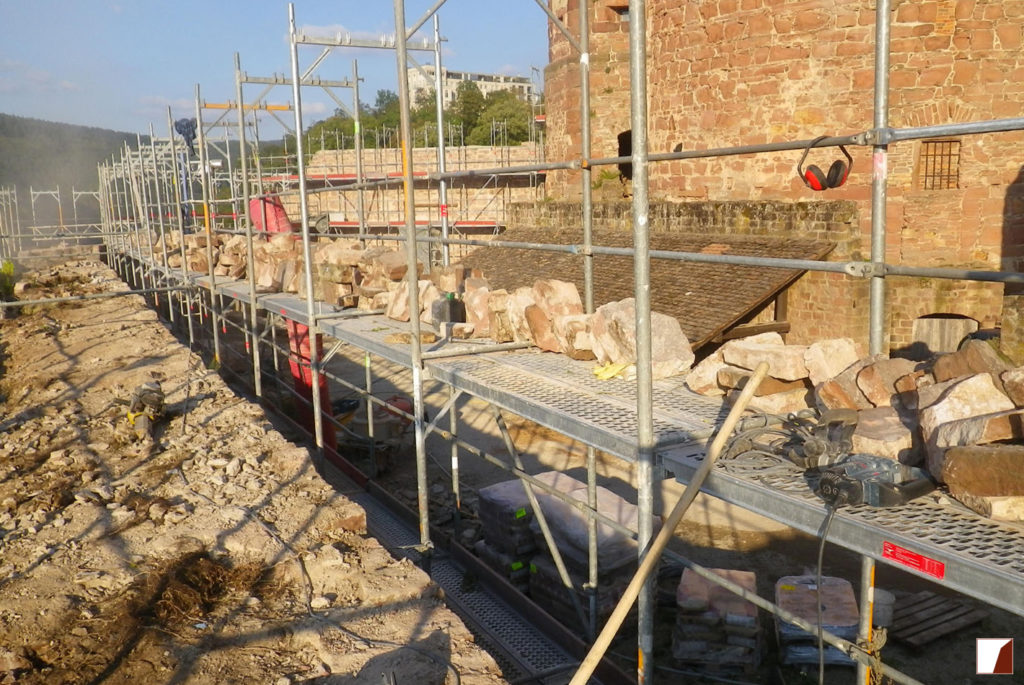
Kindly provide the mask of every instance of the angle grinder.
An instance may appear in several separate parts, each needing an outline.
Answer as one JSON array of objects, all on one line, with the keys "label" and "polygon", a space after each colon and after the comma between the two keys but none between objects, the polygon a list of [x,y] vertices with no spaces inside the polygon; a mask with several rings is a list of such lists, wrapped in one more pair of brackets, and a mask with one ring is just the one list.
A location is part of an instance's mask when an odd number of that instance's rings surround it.
[{"label": "angle grinder", "polygon": [[[875,507],[896,507],[934,490],[937,485],[924,470],[902,464],[891,459],[862,454],[853,454],[836,463],[816,469],[819,480],[814,487],[816,494],[832,507],[847,505],[864,504]],[[809,478],[813,474],[813,470],[807,473]]]}]

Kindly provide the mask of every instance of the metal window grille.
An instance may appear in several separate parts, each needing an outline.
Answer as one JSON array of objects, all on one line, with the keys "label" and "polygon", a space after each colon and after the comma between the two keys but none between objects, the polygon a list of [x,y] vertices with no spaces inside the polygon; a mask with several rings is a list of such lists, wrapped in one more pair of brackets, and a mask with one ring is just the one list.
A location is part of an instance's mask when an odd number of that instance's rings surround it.
[{"label": "metal window grille", "polygon": [[923,141],[918,162],[918,171],[919,187],[924,190],[930,190],[951,189],[959,187],[960,141],[942,140],[944,141]]}]

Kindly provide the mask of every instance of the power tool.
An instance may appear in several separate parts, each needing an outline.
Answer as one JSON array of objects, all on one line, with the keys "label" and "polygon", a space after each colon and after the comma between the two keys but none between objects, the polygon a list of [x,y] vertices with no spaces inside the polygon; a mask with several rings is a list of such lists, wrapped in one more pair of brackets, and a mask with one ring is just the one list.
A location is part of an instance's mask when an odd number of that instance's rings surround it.
[{"label": "power tool", "polygon": [[[894,460],[865,454],[853,454],[836,463],[817,469],[817,483],[813,486],[816,493],[831,507],[846,505],[864,504],[875,507],[895,507],[934,490],[937,485],[924,470],[902,464]],[[807,473],[808,481],[812,480],[815,473],[813,469]]]}]

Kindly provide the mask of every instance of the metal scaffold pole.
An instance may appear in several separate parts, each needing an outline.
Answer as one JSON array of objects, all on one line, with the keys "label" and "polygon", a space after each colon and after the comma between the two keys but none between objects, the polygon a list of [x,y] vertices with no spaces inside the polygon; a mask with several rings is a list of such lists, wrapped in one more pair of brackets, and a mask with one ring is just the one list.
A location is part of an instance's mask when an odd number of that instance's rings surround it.
[{"label": "metal scaffold pole", "polygon": [[243,97],[242,76],[239,52],[234,54],[236,101],[238,112],[238,125],[242,202],[239,219],[244,227],[246,238],[246,272],[249,289],[249,314],[251,330],[244,332],[246,344],[250,349],[252,359],[254,391],[257,397],[262,397],[262,379],[258,330],[258,306],[256,290],[255,268],[252,223],[249,215],[250,189],[248,166],[248,152],[245,119],[245,109]]},{"label": "metal scaffold pole", "polygon": [[394,0],[398,81],[399,89],[402,163],[404,179],[405,221],[407,269],[406,279],[409,299],[411,342],[411,363],[413,379],[414,420],[420,540],[424,553],[428,554],[432,547],[429,525],[428,486],[426,467],[426,452],[423,416],[424,409],[423,392],[423,368],[419,306],[417,255],[413,174],[412,163],[412,132],[410,112],[410,99],[407,68],[408,60],[404,0]]},{"label": "metal scaffold pole", "polygon": [[289,29],[294,109],[297,167],[302,238],[308,326],[308,339],[313,421],[315,443],[321,458],[324,452],[324,433],[320,390],[321,376],[314,295],[312,250],[309,225],[307,189],[304,153],[304,143],[302,138],[301,76],[299,71],[297,35],[295,21],[294,4],[290,2],[288,7],[289,21]]},{"label": "metal scaffold pole", "polygon": [[195,113],[197,124],[200,170],[200,175],[202,191],[202,205],[204,228],[204,234],[206,239],[207,273],[209,288],[211,318],[214,348],[213,352],[215,362],[219,364],[221,360],[220,337],[220,310],[218,294],[216,287],[216,276],[214,272],[214,263],[213,244],[215,240],[215,234],[213,230],[211,214],[211,195],[207,141],[202,118],[202,104],[199,84],[195,85]]},{"label": "metal scaffold pole", "polygon": [[[446,144],[443,127],[444,123],[442,66],[441,55],[441,39],[439,25],[439,17],[435,14],[433,18],[433,25],[435,48],[435,95],[437,130],[437,152],[438,170],[440,174],[445,174],[447,170],[446,163]],[[449,226],[449,216],[447,196],[447,182],[443,177],[439,182],[439,199],[442,240],[442,265],[446,267],[450,265]]]},{"label": "metal scaffold pole", "polygon": [[[357,203],[358,223],[360,236],[366,235],[366,228],[365,201],[363,184],[365,180],[362,153],[363,152],[361,126],[361,107],[359,97],[359,82],[358,61],[352,60],[353,117],[354,143],[356,178],[359,187],[357,191]],[[365,238],[360,237],[360,246],[366,248]]]},{"label": "metal scaffold pole", "polygon": [[[646,10],[644,0],[630,0],[630,81],[633,187],[632,210],[634,253],[636,345],[637,454],[636,471],[638,515],[638,548],[642,558],[653,536],[653,472],[654,450],[652,352],[649,233],[648,161],[646,63]],[[653,670],[653,644],[654,582],[649,578],[638,596],[638,656],[637,677],[640,684],[651,682]]]},{"label": "metal scaffold pole", "polygon": [[[181,185],[181,180],[185,176],[179,175],[178,160],[171,110],[168,105],[167,110],[167,122],[169,134],[170,160],[172,167],[171,181],[174,193],[174,208],[178,233],[179,252],[181,259],[181,265],[182,281],[184,282],[188,267],[184,243],[184,224]],[[195,336],[194,332],[192,294],[190,290],[185,292],[185,317],[187,322],[190,350],[195,344]]]}]

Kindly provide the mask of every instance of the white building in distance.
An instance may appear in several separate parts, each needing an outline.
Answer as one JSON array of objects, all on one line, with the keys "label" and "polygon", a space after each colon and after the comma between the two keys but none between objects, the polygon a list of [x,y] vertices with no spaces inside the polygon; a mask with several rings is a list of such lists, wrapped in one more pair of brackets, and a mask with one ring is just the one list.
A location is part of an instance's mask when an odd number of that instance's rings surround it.
[{"label": "white building in distance", "polygon": [[[533,104],[537,98],[534,84],[528,77],[507,75],[475,73],[442,69],[443,107],[448,108],[454,100],[460,83],[466,81],[473,82],[485,97],[490,93],[503,90],[511,91],[522,100]],[[435,70],[433,65],[425,65],[421,68],[411,66],[408,70],[408,80],[412,101],[416,102],[420,95],[431,92],[435,87]]]}]

